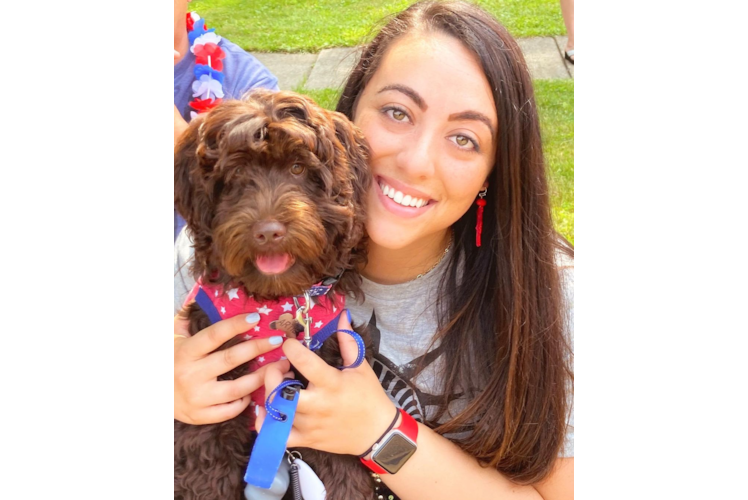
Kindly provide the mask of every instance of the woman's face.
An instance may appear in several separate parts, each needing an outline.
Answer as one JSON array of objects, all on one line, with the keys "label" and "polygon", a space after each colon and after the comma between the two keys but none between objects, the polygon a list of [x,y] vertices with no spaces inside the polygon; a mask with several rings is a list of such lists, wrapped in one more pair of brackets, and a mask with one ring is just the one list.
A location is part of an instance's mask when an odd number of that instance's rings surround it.
[{"label": "woman's face", "polygon": [[467,211],[484,185],[494,161],[498,126],[496,109],[489,84],[475,57],[457,40],[447,35],[437,34],[407,36],[393,43],[381,62],[380,66],[360,96],[355,110],[354,121],[362,130],[371,147],[370,165],[375,179],[368,196],[369,214],[367,229],[373,242],[385,248],[399,249],[445,230]]}]

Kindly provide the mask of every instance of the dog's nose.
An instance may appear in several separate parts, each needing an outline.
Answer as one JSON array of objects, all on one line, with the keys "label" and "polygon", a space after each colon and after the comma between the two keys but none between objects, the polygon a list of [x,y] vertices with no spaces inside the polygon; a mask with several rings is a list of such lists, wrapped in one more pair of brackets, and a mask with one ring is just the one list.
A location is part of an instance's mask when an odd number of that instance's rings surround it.
[{"label": "dog's nose", "polygon": [[274,221],[265,221],[255,224],[253,233],[255,241],[258,245],[264,245],[270,243],[278,243],[286,236],[286,227],[281,223]]}]

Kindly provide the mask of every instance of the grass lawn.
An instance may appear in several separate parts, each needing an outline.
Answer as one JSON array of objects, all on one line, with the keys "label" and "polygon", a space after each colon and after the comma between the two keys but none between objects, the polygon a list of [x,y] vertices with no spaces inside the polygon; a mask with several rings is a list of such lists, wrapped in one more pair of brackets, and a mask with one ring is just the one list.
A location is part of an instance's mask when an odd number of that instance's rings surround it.
[{"label": "grass lawn", "polygon": [[[384,17],[397,12],[412,4],[414,0],[317,0],[313,2],[306,0],[194,0],[189,7],[205,18],[209,27],[216,28],[217,33],[248,50],[262,52],[316,52],[324,48],[354,46],[363,43],[372,27]],[[558,0],[479,0],[475,2],[494,14],[515,37],[563,35],[565,30]]]},{"label": "grass lawn", "polygon": [[[553,217],[558,231],[574,244],[574,80],[535,80],[536,99],[540,115],[547,169],[551,185]],[[338,89],[310,90],[297,87],[296,91],[310,96],[326,109],[334,109],[338,99]]]}]

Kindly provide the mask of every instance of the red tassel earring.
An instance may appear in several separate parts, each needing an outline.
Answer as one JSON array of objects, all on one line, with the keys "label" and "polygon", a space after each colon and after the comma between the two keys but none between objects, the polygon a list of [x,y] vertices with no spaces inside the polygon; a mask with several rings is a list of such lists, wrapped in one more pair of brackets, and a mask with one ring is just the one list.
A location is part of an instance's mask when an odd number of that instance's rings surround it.
[{"label": "red tassel earring", "polygon": [[478,194],[479,198],[475,201],[478,206],[477,216],[476,235],[476,246],[481,248],[481,237],[483,222],[483,213],[486,202],[484,198],[487,192],[487,188],[485,188]]}]

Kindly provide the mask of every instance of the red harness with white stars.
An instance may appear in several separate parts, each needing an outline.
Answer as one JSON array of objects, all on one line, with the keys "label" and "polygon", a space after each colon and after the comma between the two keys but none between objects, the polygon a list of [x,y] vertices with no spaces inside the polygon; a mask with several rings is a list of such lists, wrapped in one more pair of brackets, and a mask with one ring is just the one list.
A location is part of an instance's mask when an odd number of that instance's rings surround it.
[{"label": "red harness with white stars", "polygon": [[[240,314],[259,313],[260,319],[258,325],[239,335],[244,340],[276,336],[295,337],[301,341],[304,336],[303,329],[296,320],[298,311],[296,304],[301,308],[307,305],[304,296],[296,297],[282,297],[273,301],[259,301],[247,295],[242,286],[230,287],[224,292],[223,285],[205,284],[199,279],[184,302],[185,306],[193,301],[200,290],[205,292],[215,307],[221,319],[226,319]],[[311,336],[315,334],[339,314],[345,308],[345,299],[343,295],[331,293],[320,295],[310,305],[309,316]],[[252,360],[248,366],[251,373],[264,365],[285,358],[282,349],[279,347]],[[252,393],[250,406],[251,428],[254,429],[254,418],[258,405],[263,407],[265,400],[265,391],[262,387]]]}]

